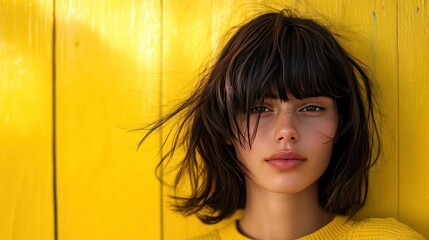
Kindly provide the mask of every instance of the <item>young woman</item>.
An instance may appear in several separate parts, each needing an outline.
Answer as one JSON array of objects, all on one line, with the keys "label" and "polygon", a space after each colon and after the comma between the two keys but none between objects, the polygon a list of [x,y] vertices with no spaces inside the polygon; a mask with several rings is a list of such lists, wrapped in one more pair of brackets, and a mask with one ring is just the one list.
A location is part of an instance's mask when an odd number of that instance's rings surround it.
[{"label": "young woman", "polygon": [[234,214],[237,209],[243,209],[243,217],[227,226],[195,239],[389,239],[424,239],[421,235],[393,219],[370,219],[355,223],[351,218],[364,204],[367,196],[368,174],[370,168],[379,156],[379,138],[374,119],[374,106],[372,85],[361,64],[342,48],[329,30],[314,20],[298,17],[287,11],[264,13],[240,27],[225,46],[214,64],[206,73],[192,95],[173,111],[148,127],[149,131],[143,140],[170,120],[177,121],[171,135],[173,144],[162,160],[165,165],[174,154],[176,149],[183,147],[186,153],[179,165],[175,186],[188,179],[191,187],[191,196],[176,196],[176,209],[186,215],[195,214],[206,224],[216,223]]}]

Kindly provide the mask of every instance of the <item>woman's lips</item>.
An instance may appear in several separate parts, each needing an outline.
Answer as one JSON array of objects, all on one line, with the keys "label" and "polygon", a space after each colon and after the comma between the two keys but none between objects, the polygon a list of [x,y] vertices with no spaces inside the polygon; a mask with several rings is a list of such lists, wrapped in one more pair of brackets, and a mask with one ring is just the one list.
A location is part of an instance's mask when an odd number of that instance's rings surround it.
[{"label": "woman's lips", "polygon": [[276,168],[282,170],[287,170],[292,169],[299,166],[300,165],[306,160],[305,157],[304,157],[297,153],[288,151],[283,151],[285,152],[279,152],[274,154],[265,160],[267,163]]}]

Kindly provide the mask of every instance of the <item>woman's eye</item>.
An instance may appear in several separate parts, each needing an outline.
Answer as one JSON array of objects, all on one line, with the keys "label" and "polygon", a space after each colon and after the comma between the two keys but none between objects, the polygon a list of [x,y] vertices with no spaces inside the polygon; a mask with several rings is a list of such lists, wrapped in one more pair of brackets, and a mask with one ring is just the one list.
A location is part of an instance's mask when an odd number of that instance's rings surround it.
[{"label": "woman's eye", "polygon": [[310,105],[308,106],[307,106],[301,109],[300,111],[303,112],[318,112],[323,111],[326,109],[320,106],[314,105]]},{"label": "woman's eye", "polygon": [[250,113],[260,113],[269,112],[272,110],[267,107],[263,106],[257,106],[259,107],[255,107],[250,109]]}]

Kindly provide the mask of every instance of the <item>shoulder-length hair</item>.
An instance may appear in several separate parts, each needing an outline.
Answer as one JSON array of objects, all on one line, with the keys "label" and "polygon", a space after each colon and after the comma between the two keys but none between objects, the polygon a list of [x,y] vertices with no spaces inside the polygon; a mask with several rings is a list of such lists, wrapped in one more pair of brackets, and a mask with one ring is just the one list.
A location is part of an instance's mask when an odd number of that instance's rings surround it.
[{"label": "shoulder-length hair", "polygon": [[[299,99],[317,96],[327,96],[333,98],[337,104],[340,121],[328,168],[318,181],[319,204],[331,213],[352,216],[365,204],[367,194],[369,169],[379,156],[379,137],[375,124],[372,84],[364,70],[364,66],[343,49],[328,29],[312,19],[297,17],[288,10],[278,12],[271,12],[262,14],[238,28],[226,45],[212,66],[205,71],[193,93],[174,110],[146,127],[147,132],[141,143],[154,131],[160,128],[168,121],[174,119],[175,126],[169,133],[172,143],[157,168],[162,168],[173,156],[177,149],[183,147],[186,152],[178,166],[175,184],[175,188],[184,180],[189,181],[191,191],[189,196],[174,196],[174,208],[186,215],[195,214],[205,223],[216,223],[232,215],[238,208],[244,208],[246,199],[245,182],[246,170],[237,157],[231,141],[237,141],[241,144],[252,144],[256,131],[250,137],[249,124],[249,109],[267,96],[274,96],[286,102],[290,96]],[[243,130],[238,118],[241,113],[247,115],[247,122]]]}]

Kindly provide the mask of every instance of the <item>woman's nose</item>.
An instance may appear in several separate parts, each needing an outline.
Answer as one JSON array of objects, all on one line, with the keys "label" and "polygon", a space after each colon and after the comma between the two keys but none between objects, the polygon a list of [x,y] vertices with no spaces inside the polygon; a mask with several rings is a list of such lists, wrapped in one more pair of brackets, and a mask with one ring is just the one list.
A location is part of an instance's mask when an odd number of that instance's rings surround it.
[{"label": "woman's nose", "polygon": [[299,134],[296,127],[296,119],[293,113],[291,112],[282,112],[284,113],[280,113],[276,120],[275,133],[275,140],[279,142],[283,142],[282,141],[294,143],[298,141],[299,141]]}]

